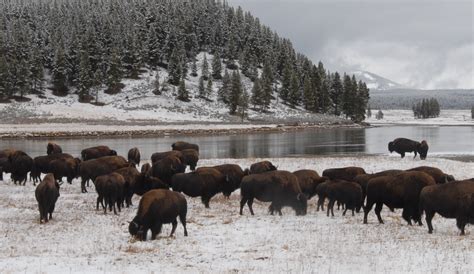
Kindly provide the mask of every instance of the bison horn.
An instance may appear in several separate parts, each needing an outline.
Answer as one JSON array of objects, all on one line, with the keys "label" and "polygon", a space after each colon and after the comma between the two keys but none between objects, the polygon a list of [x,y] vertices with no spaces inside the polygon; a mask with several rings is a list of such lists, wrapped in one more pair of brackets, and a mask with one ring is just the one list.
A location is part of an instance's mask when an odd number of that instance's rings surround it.
[{"label": "bison horn", "polygon": [[300,192],[297,196],[297,200],[301,200],[301,194]]}]

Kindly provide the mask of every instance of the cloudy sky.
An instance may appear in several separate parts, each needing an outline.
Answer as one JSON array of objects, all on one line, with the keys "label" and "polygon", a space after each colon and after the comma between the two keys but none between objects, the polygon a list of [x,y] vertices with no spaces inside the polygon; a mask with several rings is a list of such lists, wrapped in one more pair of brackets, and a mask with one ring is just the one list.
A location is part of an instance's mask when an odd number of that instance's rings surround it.
[{"label": "cloudy sky", "polygon": [[362,70],[373,72],[396,82],[412,87],[427,89],[442,88],[474,88],[474,1],[424,0],[361,0],[228,0],[232,6],[240,5],[245,10],[260,18],[261,22],[275,30],[282,36],[291,39],[296,49],[304,53],[314,61],[322,60],[328,69],[345,71]]}]

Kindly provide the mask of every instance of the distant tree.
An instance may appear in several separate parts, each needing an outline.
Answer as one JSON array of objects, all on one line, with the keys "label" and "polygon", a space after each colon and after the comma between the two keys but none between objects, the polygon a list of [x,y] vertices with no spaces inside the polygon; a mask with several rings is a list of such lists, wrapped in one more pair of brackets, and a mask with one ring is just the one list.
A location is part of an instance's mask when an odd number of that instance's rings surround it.
[{"label": "distant tree", "polygon": [[412,106],[413,114],[414,112],[414,117],[419,119],[434,118],[439,117],[440,113],[440,106],[437,100],[434,98],[429,99],[425,98],[420,101]]},{"label": "distant tree", "polygon": [[207,97],[207,93],[206,93],[207,91],[205,87],[204,81],[204,77],[202,75],[199,79],[198,92],[200,98],[205,98]]},{"label": "distant tree", "polygon": [[244,90],[241,95],[239,99],[239,102],[237,110],[242,122],[244,121],[245,117],[247,117],[247,112],[249,105],[249,96],[247,92],[247,91]]},{"label": "distant tree", "polygon": [[189,94],[187,89],[186,88],[184,79],[183,78],[180,82],[178,89],[178,94],[177,99],[185,102],[189,102]]},{"label": "distant tree", "polygon": [[284,102],[288,102],[289,98],[290,91],[292,82],[293,75],[292,70],[289,64],[286,64],[284,68],[283,73],[282,85],[279,94],[280,92],[280,97]]},{"label": "distant tree", "polygon": [[205,79],[203,80],[207,80],[209,76],[209,65],[206,54],[204,52],[204,55],[201,70],[201,76]]},{"label": "distant tree", "polygon": [[219,100],[227,104],[229,103],[229,97],[231,89],[232,81],[227,69],[226,68],[222,81],[222,85],[218,92],[218,100]]},{"label": "distant tree", "polygon": [[376,119],[379,120],[383,119],[384,115],[382,111],[383,110],[379,110],[375,116]]},{"label": "distant tree", "polygon": [[339,73],[335,72],[331,82],[330,91],[330,97],[332,101],[334,110],[334,115],[339,116],[341,113],[341,109],[340,109],[342,102],[343,97],[344,89]]},{"label": "distant tree", "polygon": [[106,74],[107,74],[107,79],[106,83],[108,88],[106,92],[112,94],[116,93],[120,91],[122,87],[121,82],[122,76],[123,78],[122,67],[120,57],[118,51],[118,49],[113,49],[110,58]]},{"label": "distant tree", "polygon": [[314,106],[315,100],[314,98],[315,96],[311,81],[309,77],[305,77],[304,83],[303,86],[303,101],[305,109],[310,111],[314,111]]},{"label": "distant tree", "polygon": [[295,108],[299,105],[301,97],[301,92],[299,84],[299,78],[296,73],[293,73],[292,78],[291,76],[290,92],[288,98],[288,100],[290,107]]},{"label": "distant tree", "polygon": [[158,69],[155,74],[155,78],[153,82],[153,93],[156,95],[161,95],[161,91],[160,78],[159,80],[160,76]]},{"label": "distant tree", "polygon": [[259,107],[258,108],[262,109],[263,102],[262,97],[261,80],[257,78],[254,82],[254,84],[251,91],[251,100],[250,98],[251,103],[254,107],[255,108]]},{"label": "distant tree", "polygon": [[474,119],[474,106],[472,106],[471,109],[471,118]]},{"label": "distant tree", "polygon": [[238,71],[234,71],[232,75],[231,82],[231,87],[229,99],[229,111],[231,115],[237,114],[236,113],[237,109],[239,105],[241,102],[241,98],[243,91],[240,75]]},{"label": "distant tree", "polygon": [[367,118],[371,118],[372,114],[370,105],[368,105],[366,114]]},{"label": "distant tree", "polygon": [[213,90],[213,82],[211,77],[210,76],[207,82],[206,91],[206,97],[208,97],[212,94]]},{"label": "distant tree", "polygon": [[52,82],[53,86],[52,89],[54,94],[59,95],[66,95],[68,91],[67,82],[67,76],[66,63],[63,46],[62,48],[61,44],[57,50],[56,49],[55,57],[53,65],[52,74]]},{"label": "distant tree", "polygon": [[181,60],[180,52],[176,47],[172,52],[169,62],[168,69],[169,77],[168,82],[171,84],[176,86],[180,84],[180,78],[181,80],[183,74],[183,70]]},{"label": "distant tree", "polygon": [[196,59],[194,57],[193,60],[191,67],[191,74],[189,74],[193,77],[194,77],[198,76],[197,69]]},{"label": "distant tree", "polygon": [[91,72],[91,66],[90,66],[88,53],[86,51],[82,51],[81,53],[79,69],[78,89],[79,95],[79,101],[84,102],[89,102],[90,100],[90,94],[89,92],[92,85]]},{"label": "distant tree", "polygon": [[212,62],[212,78],[218,80],[222,79],[222,66],[221,59],[219,51],[216,51]]}]

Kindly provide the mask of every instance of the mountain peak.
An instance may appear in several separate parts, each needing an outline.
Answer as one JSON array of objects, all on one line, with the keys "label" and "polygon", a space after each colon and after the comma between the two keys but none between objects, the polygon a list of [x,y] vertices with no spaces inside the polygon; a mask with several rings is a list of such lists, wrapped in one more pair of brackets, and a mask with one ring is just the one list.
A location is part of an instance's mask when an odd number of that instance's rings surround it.
[{"label": "mountain peak", "polygon": [[358,70],[350,72],[350,74],[354,74],[357,79],[366,83],[368,88],[372,90],[386,90],[404,88],[405,86],[388,79],[376,74],[366,71],[361,70]]}]

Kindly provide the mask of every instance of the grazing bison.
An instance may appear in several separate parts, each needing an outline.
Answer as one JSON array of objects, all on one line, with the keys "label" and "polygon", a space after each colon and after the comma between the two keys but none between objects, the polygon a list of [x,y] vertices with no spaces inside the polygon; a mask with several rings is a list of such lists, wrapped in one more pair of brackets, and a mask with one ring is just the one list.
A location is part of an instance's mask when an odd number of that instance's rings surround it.
[{"label": "grazing bison", "polygon": [[21,183],[26,184],[27,176],[30,171],[32,171],[33,165],[33,159],[24,152],[22,151],[14,151],[8,158],[8,165],[10,169],[11,174],[11,178],[16,185],[17,181],[21,186]]},{"label": "grazing bison", "polygon": [[199,154],[199,145],[190,143],[179,141],[177,142],[176,142],[171,145],[172,149],[173,150],[182,151],[186,149],[193,149],[197,151]]},{"label": "grazing bison", "polygon": [[107,146],[97,146],[95,147],[87,148],[81,151],[82,162],[83,161],[84,161],[101,158],[101,157],[112,156],[116,156],[117,154],[116,150],[112,150]]},{"label": "grazing bison", "polygon": [[416,158],[418,152],[420,155],[420,159],[422,160],[426,159],[427,155],[428,149],[429,148],[427,143],[424,139],[421,143],[416,141],[404,138],[398,138],[388,143],[388,149],[390,153],[394,152],[394,151],[400,154],[402,159],[403,157],[404,159],[405,153],[410,152],[414,152],[414,158]]},{"label": "grazing bison", "polygon": [[262,161],[252,164],[250,167],[250,174],[257,174],[266,172],[271,171],[273,171],[277,170],[277,166],[276,168],[270,161]]},{"label": "grazing bison", "polygon": [[284,206],[289,206],[293,208],[297,215],[306,215],[307,209],[307,197],[303,194],[299,185],[297,177],[288,171],[270,171],[259,174],[253,174],[243,177],[241,185],[241,194],[242,198],[240,204],[240,215],[242,215],[244,205],[247,204],[252,215],[254,215],[252,205],[255,198],[264,202],[272,202],[269,208],[271,215],[275,210],[282,216],[281,209]]},{"label": "grazing bison", "polygon": [[98,176],[94,181],[95,188],[98,195],[96,206],[96,210],[99,210],[99,203],[101,204],[104,210],[104,214],[106,214],[108,206],[110,212],[113,207],[114,214],[117,214],[116,207],[116,204],[120,213],[121,207],[123,203],[124,199],[124,194],[126,187],[125,180],[123,176],[115,172],[106,175]]},{"label": "grazing bison", "polygon": [[203,167],[193,172],[184,174],[177,174],[172,177],[172,181],[171,186],[173,191],[182,192],[188,196],[193,197],[201,197],[202,202],[206,208],[209,208],[209,202],[212,197],[221,192],[228,190],[230,184],[226,176],[224,175],[216,169],[212,168],[205,168]]},{"label": "grazing bison", "polygon": [[[48,222],[48,219],[52,219],[52,214],[55,208],[55,204],[59,196],[60,196],[59,191],[60,186],[55,180],[53,174],[47,174],[42,181],[36,188],[35,193],[36,201],[37,199],[40,215],[40,223]],[[47,217],[49,213],[49,218]]]},{"label": "grazing bison", "polygon": [[128,151],[128,159],[129,163],[132,163],[136,165],[137,166],[139,166],[141,158],[140,152],[138,148],[134,147]]},{"label": "grazing bison", "polygon": [[436,184],[433,178],[424,172],[414,171],[406,171],[394,176],[382,176],[369,180],[367,187],[367,199],[366,206],[364,209],[364,224],[367,224],[367,216],[374,204],[376,205],[375,210],[379,223],[383,224],[383,221],[380,215],[380,213],[384,204],[391,209],[396,208],[403,208],[402,217],[411,225],[413,220],[421,225],[421,217],[419,209],[419,201],[420,193],[424,187]]},{"label": "grazing bison", "polygon": [[79,175],[81,178],[81,192],[83,193],[87,192],[86,186],[86,182],[90,180],[94,181],[99,176],[108,174],[117,170],[124,167],[128,167],[130,165],[124,157],[118,156],[107,156],[96,159],[84,161],[80,164],[79,171]]},{"label": "grazing bison", "polygon": [[426,216],[426,220],[428,227],[428,234],[433,232],[432,220],[435,214],[437,213],[446,218],[455,218],[457,226],[461,231],[461,235],[465,235],[465,225],[469,223],[474,225],[474,179],[468,179],[470,180],[455,181],[440,185],[440,184],[428,186],[423,189],[420,194],[420,210],[421,214],[425,212]]},{"label": "grazing bison", "polygon": [[149,174],[148,173],[151,169],[151,164],[149,163],[145,163],[147,164],[142,165],[141,169],[141,173],[145,174]]},{"label": "grazing bison", "polygon": [[362,189],[362,200],[364,203],[366,196],[366,192],[368,181],[371,179],[383,176],[394,176],[404,171],[402,170],[387,170],[383,171],[371,174],[361,174],[356,176],[353,181],[360,185]]},{"label": "grazing bison", "polygon": [[9,156],[15,152],[15,150],[13,149],[6,149],[4,150],[0,150],[0,181],[3,181],[3,173],[10,173],[11,171],[11,169],[9,163]]},{"label": "grazing bison", "polygon": [[161,231],[163,224],[172,223],[172,229],[170,237],[173,235],[177,227],[177,217],[179,216],[180,221],[184,229],[184,235],[188,236],[186,226],[187,202],[185,198],[182,194],[168,190],[160,189],[158,190],[152,190],[144,194],[139,203],[139,206],[137,214],[129,225],[129,233],[140,240],[145,241],[148,230],[151,229],[152,233],[151,238],[153,241]]},{"label": "grazing bison", "polygon": [[49,164],[49,170],[54,176],[54,178],[60,182],[62,182],[62,178],[65,177],[67,178],[67,182],[71,185],[73,179],[78,177],[79,175],[79,168],[81,161],[79,158],[59,158],[61,159],[52,160]]},{"label": "grazing bison", "polygon": [[365,170],[362,168],[358,167],[354,167],[350,166],[352,167],[335,168],[327,169],[323,171],[322,176],[327,177],[332,180],[337,180],[354,181],[354,179],[357,175],[366,174]]},{"label": "grazing bison", "polygon": [[226,176],[227,177],[229,182],[226,189],[223,193],[224,196],[229,197],[233,191],[240,188],[241,182],[244,176],[249,175],[249,171],[248,169],[242,170],[242,169],[239,165],[233,164],[225,164],[221,165],[211,167],[221,172],[224,176]]},{"label": "grazing bison", "polygon": [[50,142],[47,145],[47,155],[55,154],[59,154],[62,153],[62,148],[58,145],[54,143]]},{"label": "grazing bison", "polygon": [[434,177],[433,178],[437,184],[443,184],[448,182],[455,181],[454,177],[451,175],[446,174],[439,169],[434,167],[425,166],[421,166],[419,167],[414,168],[407,170],[410,171],[421,171],[426,173],[432,177]]},{"label": "grazing bison", "polygon": [[336,201],[340,203],[345,205],[345,209],[343,213],[343,217],[345,215],[348,209],[352,209],[352,216],[354,216],[354,209],[358,214],[362,205],[362,190],[360,185],[356,183],[342,180],[335,180],[334,183],[328,184],[326,190],[327,196],[329,200],[327,211],[328,218],[330,210],[333,217],[334,215],[333,209]]},{"label": "grazing bison", "polygon": [[180,152],[182,152],[182,156],[183,162],[185,165],[189,166],[192,171],[193,171],[196,169],[197,163],[199,160],[199,152],[193,149],[185,149]]},{"label": "grazing bison", "polygon": [[308,200],[310,199],[317,194],[316,191],[317,186],[328,179],[327,177],[320,177],[318,173],[316,171],[312,170],[302,169],[304,170],[298,170],[292,173],[298,178],[298,182],[302,191],[308,198]]},{"label": "grazing bison", "polygon": [[[60,153],[58,154],[54,154],[42,156],[35,157],[33,167],[31,173],[31,177],[34,183],[35,184],[41,180],[41,174],[44,173],[42,174],[52,173],[51,169],[50,171],[51,162],[55,160],[68,159],[73,159],[73,156],[69,154],[64,153]],[[57,177],[54,178],[58,179]]]},{"label": "grazing bison", "polygon": [[156,177],[160,179],[167,184],[171,186],[171,180],[172,176],[176,174],[185,172],[186,167],[179,158],[172,156],[165,158],[153,163],[151,171],[151,176]]},{"label": "grazing bison", "polygon": [[172,156],[178,158],[182,161],[180,162],[184,162],[183,155],[181,151],[173,150],[172,151],[160,152],[153,153],[151,157],[151,162],[154,163],[158,161]]}]

